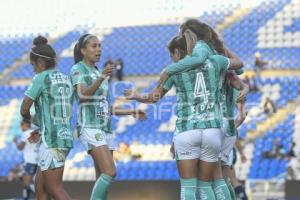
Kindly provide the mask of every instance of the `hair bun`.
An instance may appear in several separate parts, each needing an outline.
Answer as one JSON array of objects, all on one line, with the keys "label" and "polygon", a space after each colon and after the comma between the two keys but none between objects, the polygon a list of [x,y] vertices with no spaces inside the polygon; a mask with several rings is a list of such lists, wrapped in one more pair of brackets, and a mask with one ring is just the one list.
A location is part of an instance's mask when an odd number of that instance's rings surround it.
[{"label": "hair bun", "polygon": [[33,42],[33,44],[36,46],[45,45],[49,42],[48,41],[45,37],[41,36],[39,36],[35,38]]}]

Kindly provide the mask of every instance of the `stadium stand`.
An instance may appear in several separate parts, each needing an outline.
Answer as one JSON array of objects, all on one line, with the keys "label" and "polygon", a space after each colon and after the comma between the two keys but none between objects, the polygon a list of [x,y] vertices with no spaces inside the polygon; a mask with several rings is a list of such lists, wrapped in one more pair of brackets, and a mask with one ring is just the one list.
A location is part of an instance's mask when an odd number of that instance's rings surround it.
[{"label": "stadium stand", "polygon": [[[237,175],[243,179],[271,179],[285,173],[288,163],[286,159],[267,159],[262,156],[262,152],[272,149],[272,141],[275,137],[280,140],[286,152],[290,146],[299,136],[298,129],[299,114],[290,109],[291,104],[298,101],[300,89],[300,77],[278,77],[256,77],[255,79],[260,89],[255,92],[251,92],[247,97],[247,106],[249,113],[246,121],[239,129],[241,137],[245,139],[252,135],[251,141],[247,141],[245,149],[249,160],[243,166],[239,160],[237,166]],[[270,63],[267,67],[271,69],[288,69],[299,70],[300,41],[299,28],[300,1],[292,0],[280,0],[276,1],[264,2],[253,9],[240,20],[228,26],[224,26],[222,32],[226,45],[240,56],[246,64],[248,70],[254,70],[254,52],[260,52]],[[115,131],[117,144],[124,142],[128,144],[133,154],[139,154],[140,158],[116,161],[119,172],[117,180],[177,180],[178,176],[175,163],[172,159],[169,150],[172,140],[175,121],[174,113],[164,112],[160,117],[154,107],[133,103],[128,105],[145,109],[150,117],[146,122],[138,123],[131,117],[113,118],[113,126]],[[113,28],[111,32],[102,36],[103,51],[102,60],[122,58],[126,66],[124,70],[125,75],[138,76],[157,75],[171,61],[165,47],[170,38],[178,33],[178,24],[159,24],[151,25]],[[20,133],[19,126],[20,119],[19,112],[20,102],[28,85],[17,86],[7,85],[0,87],[0,160],[0,176],[6,177],[11,168],[22,162],[22,154],[17,150],[12,142],[12,138]],[[94,175],[92,159],[86,154],[81,144],[76,140],[75,146],[69,155],[64,176],[65,180],[94,180]],[[32,38],[22,37],[18,38],[10,38],[4,41],[0,41],[0,52],[6,57],[0,56],[0,73],[30,49]],[[56,39],[53,44],[59,55],[63,55],[63,51],[72,51],[73,44],[85,30],[73,30],[68,33]],[[240,8],[232,7],[221,12],[205,13],[199,19],[209,22],[213,27],[223,23],[226,17],[231,15],[234,9]],[[34,75],[31,67],[28,63],[24,63],[19,68],[10,74],[12,80],[21,79],[29,79]],[[277,107],[281,117],[277,115],[269,116],[264,114],[262,106],[266,97],[270,97]],[[68,75],[74,60],[68,56],[60,56],[58,67]],[[176,97],[172,93],[158,103],[158,108],[171,110],[171,103],[176,102]],[[122,96],[123,90],[129,87],[127,83],[112,83],[112,87],[116,90],[116,95],[112,96],[112,102],[116,101],[116,96]],[[149,83],[149,88],[141,88],[146,92],[156,83]],[[72,121],[73,126],[76,121],[76,116]]]}]

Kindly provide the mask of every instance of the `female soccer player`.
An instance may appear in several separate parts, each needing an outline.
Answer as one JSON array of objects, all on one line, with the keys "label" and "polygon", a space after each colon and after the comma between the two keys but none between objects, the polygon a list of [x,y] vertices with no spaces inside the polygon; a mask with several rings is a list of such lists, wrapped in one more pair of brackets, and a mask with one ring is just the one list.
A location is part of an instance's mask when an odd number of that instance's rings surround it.
[{"label": "female soccer player", "polygon": [[[226,56],[226,51],[223,42],[219,38],[216,32],[207,24],[203,23],[196,19],[189,19],[180,26],[180,35],[185,37],[187,41],[187,54],[190,56],[184,58],[176,63],[171,64],[166,67],[160,77],[159,83],[162,84],[167,77],[179,72],[201,66],[210,55],[218,54]],[[234,65],[234,63],[231,64]]]},{"label": "female soccer player", "polygon": [[[195,59],[194,63],[203,61],[210,55],[215,54],[219,54],[227,56],[239,60],[234,54],[224,47],[223,42],[219,38],[217,34],[210,26],[195,19],[190,19],[181,25],[180,30],[181,35],[184,35],[187,39],[187,50],[190,55]],[[221,199],[223,198],[230,199],[230,184],[227,188],[225,182],[223,178],[222,172],[221,161],[219,161],[217,169],[214,176],[214,180],[213,185],[217,199]],[[227,161],[228,155],[233,147],[236,137],[234,133],[225,133],[224,131],[224,130],[228,128],[223,129],[224,136],[232,136],[230,137],[223,137],[222,142],[221,159]],[[225,81],[227,72],[225,70],[220,77],[220,81],[219,85],[221,92],[220,99],[220,103],[224,102],[222,108],[224,117],[223,124],[228,124],[227,120],[226,107],[227,104],[230,104],[230,98],[227,102],[226,97],[226,85]],[[167,67],[162,75],[160,81],[160,85],[170,74],[174,74],[195,68],[195,65],[184,65],[174,64]],[[232,86],[240,91],[237,101],[244,99],[247,92],[247,87],[240,79],[236,78],[233,82]],[[181,62],[185,61],[183,58]],[[235,76],[231,76],[232,78]]]},{"label": "female soccer player", "polygon": [[23,131],[21,142],[18,142],[18,139],[15,137],[13,141],[16,144],[17,148],[23,152],[24,162],[24,172],[22,178],[23,186],[23,190],[22,194],[24,200],[28,200],[30,197],[30,193],[35,191],[34,189],[34,185],[32,181],[34,176],[36,172],[38,159],[38,145],[37,143],[33,143],[33,144],[28,141],[29,136],[30,138],[30,133],[34,130],[31,128],[31,124],[30,121],[28,121],[22,120],[21,125],[22,133]]},{"label": "female soccer player", "polygon": [[38,199],[47,199],[47,195],[44,191],[44,185],[46,190],[46,191],[53,199],[66,200],[70,199],[70,198],[63,188],[62,181],[65,160],[69,151],[73,146],[73,138],[70,126],[70,122],[72,107],[72,86],[69,77],[61,73],[55,68],[56,62],[56,54],[53,48],[47,44],[47,39],[40,36],[33,40],[34,47],[30,50],[30,61],[36,74],[32,81],[31,85],[25,93],[21,108],[21,114],[24,120],[31,120],[30,109],[33,103],[35,104],[35,111],[40,120],[40,126],[41,142],[38,155],[38,169],[36,179],[36,190]]},{"label": "female soccer player", "polygon": [[[225,78],[225,82],[222,84],[221,91],[221,102],[223,117],[223,137],[224,135],[221,153],[222,173],[219,170],[215,175],[216,181],[223,181],[225,178],[232,199],[235,199],[233,188],[228,180],[225,172],[230,170],[232,164],[232,160],[230,155],[236,141],[237,137],[237,132],[236,128],[245,120],[246,114],[245,103],[245,99],[241,99],[237,103],[238,92],[235,88],[241,91],[241,93],[246,94],[249,90],[248,86],[240,80],[234,72],[235,71],[228,71]],[[236,106],[238,108],[239,116],[235,121],[234,117],[234,109]],[[243,70],[237,70],[237,73],[241,73]]]},{"label": "female soccer player", "polygon": [[[247,196],[243,186],[239,184],[236,177],[234,167],[233,168],[235,158],[234,153],[234,148],[232,142],[235,141],[235,145],[238,149],[241,154],[242,162],[246,162],[246,158],[243,152],[243,150],[238,138],[238,133],[237,128],[242,124],[245,119],[247,115],[245,103],[245,99],[236,103],[237,91],[228,84],[236,84],[233,82],[237,82],[241,81],[237,77],[232,80],[227,81],[224,87],[224,94],[226,94],[226,100],[225,108],[223,114],[224,118],[226,118],[222,120],[226,121],[224,128],[225,140],[224,139],[223,149],[221,157],[222,163],[222,173],[229,189],[232,199],[236,199],[236,193],[241,200],[247,200]],[[234,120],[234,107],[237,107],[238,113],[238,117]]]},{"label": "female soccer player", "polygon": [[117,108],[111,108],[108,97],[108,78],[112,74],[114,67],[110,65],[101,70],[96,67],[96,62],[100,61],[101,51],[101,44],[98,38],[91,34],[84,34],[78,41],[74,48],[74,58],[75,64],[71,70],[72,83],[75,90],[76,96],[79,103],[79,112],[78,121],[79,137],[89,154],[93,157],[97,178],[91,196],[92,200],[100,199],[103,200],[107,199],[107,192],[108,188],[116,174],[116,170],[111,152],[112,148],[111,114],[120,115],[131,115],[142,120],[146,118],[146,113],[140,110],[129,110]]},{"label": "female soccer player", "polygon": [[[221,125],[222,117],[220,112],[218,100],[219,98],[219,78],[221,73],[228,68],[233,69],[241,67],[242,63],[236,59],[229,60],[223,56],[218,55],[214,55],[207,58],[204,66],[172,75],[161,85],[157,87],[151,92],[145,95],[141,95],[131,90],[126,90],[125,95],[127,99],[140,101],[146,103],[155,103],[169,91],[174,84],[176,88],[178,106],[177,111],[178,118],[176,124],[176,129],[174,139],[175,155],[179,172],[181,179],[181,199],[196,199],[196,188],[199,183],[199,197],[203,199],[215,199],[214,193],[212,187],[213,174],[218,160],[221,146]],[[168,47],[173,61],[178,62],[183,61],[187,54],[187,44],[185,36],[178,36],[172,39]],[[199,180],[197,184],[197,176]]]},{"label": "female soccer player", "polygon": [[237,197],[241,200],[248,200],[248,197],[245,191],[245,189],[243,185],[239,182],[236,176],[235,170],[234,166],[237,158],[236,152],[236,148],[237,149],[241,157],[242,164],[243,162],[244,164],[247,160],[247,158],[245,155],[243,151],[243,148],[240,142],[240,141],[239,137],[236,141],[235,147],[232,152],[231,155],[233,157],[232,161],[232,165],[231,168],[227,168],[227,170],[225,171],[223,170],[225,176],[229,178],[233,188],[234,188],[234,192]]}]

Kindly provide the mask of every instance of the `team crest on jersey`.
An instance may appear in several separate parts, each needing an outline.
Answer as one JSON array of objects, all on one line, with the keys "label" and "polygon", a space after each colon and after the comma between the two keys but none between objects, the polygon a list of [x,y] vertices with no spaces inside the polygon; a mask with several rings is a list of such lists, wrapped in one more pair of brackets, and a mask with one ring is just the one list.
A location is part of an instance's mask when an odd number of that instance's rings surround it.
[{"label": "team crest on jersey", "polygon": [[95,138],[98,142],[99,141],[103,140],[102,134],[100,132],[95,134]]}]

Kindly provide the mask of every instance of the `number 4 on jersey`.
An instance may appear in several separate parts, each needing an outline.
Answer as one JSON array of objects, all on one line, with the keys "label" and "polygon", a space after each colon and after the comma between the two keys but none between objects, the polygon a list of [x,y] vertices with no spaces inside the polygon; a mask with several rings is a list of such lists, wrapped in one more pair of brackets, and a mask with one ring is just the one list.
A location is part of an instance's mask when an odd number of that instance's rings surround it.
[{"label": "number 4 on jersey", "polygon": [[197,97],[202,97],[204,101],[204,103],[208,103],[208,97],[210,94],[210,93],[207,89],[204,77],[202,72],[198,73],[197,72],[196,83],[194,89],[194,95],[195,99]]}]

